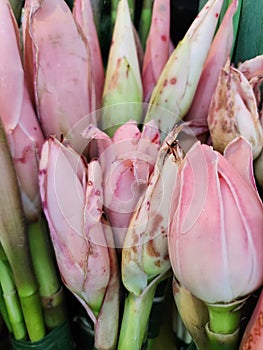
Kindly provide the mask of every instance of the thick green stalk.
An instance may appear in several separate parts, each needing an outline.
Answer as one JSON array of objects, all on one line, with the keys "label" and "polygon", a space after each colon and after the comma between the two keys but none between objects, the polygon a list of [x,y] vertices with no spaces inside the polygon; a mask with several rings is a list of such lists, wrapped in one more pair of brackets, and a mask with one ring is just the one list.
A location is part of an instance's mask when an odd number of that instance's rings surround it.
[{"label": "thick green stalk", "polygon": [[139,36],[141,41],[142,47],[145,50],[147,40],[151,24],[152,16],[152,12],[153,0],[144,0],[141,12],[140,20],[139,25]]},{"label": "thick green stalk", "polygon": [[11,334],[12,330],[11,324],[9,319],[8,314],[4,300],[3,295],[3,291],[1,285],[0,283],[0,319],[1,317],[0,323],[2,328],[3,321],[7,327],[8,330]]},{"label": "thick green stalk", "polygon": [[206,303],[208,308],[209,316],[209,322],[206,326],[206,331],[210,348],[214,350],[234,350],[238,348],[240,318],[241,314],[241,309],[244,303],[244,299],[227,304],[212,304]]},{"label": "thick green stalk", "polygon": [[137,296],[130,292],[126,298],[124,307],[124,311],[119,340],[118,346],[118,350],[140,350],[143,344],[146,334],[149,317],[151,309],[156,288],[156,284],[152,284],[151,288],[147,288],[141,295]]},{"label": "thick green stalk", "polygon": [[28,231],[30,246],[32,261],[37,281],[39,285],[39,292],[41,300],[46,324],[48,329],[52,329],[65,322],[67,318],[65,305],[63,292],[58,278],[56,265],[54,260],[53,251],[45,223],[41,217],[38,221],[29,224]]},{"label": "thick green stalk", "polygon": [[13,165],[4,130],[0,124],[0,163],[3,170],[1,174],[0,181],[1,204],[0,205],[0,240],[14,276],[14,279],[20,300],[27,329],[29,334],[30,339],[34,341],[39,340],[45,335],[45,329],[38,289],[32,266],[27,235],[26,232],[25,221],[23,213],[22,204],[15,171]]},{"label": "thick green stalk", "polygon": [[171,276],[171,272],[170,268],[159,275],[153,280],[150,283],[147,287],[141,294],[136,296],[136,295],[130,291],[125,300],[124,309],[119,338],[118,346],[117,350],[141,350],[144,341],[147,337],[147,334],[149,318],[153,303],[153,301],[156,289],[160,282],[164,281]]},{"label": "thick green stalk", "polygon": [[25,326],[22,312],[20,304],[15,285],[13,279],[11,270],[7,263],[0,259],[0,282],[2,289],[3,295],[3,299],[6,309],[11,328],[11,332],[13,333],[15,339],[19,340],[21,339],[25,339],[27,335],[26,327]]}]

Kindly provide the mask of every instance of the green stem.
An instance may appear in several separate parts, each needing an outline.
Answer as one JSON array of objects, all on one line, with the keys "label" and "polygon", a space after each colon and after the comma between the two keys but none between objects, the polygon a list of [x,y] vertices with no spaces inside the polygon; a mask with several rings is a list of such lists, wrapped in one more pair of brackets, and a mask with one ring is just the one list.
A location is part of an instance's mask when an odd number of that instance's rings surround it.
[{"label": "green stem", "polygon": [[155,278],[140,295],[136,296],[134,293],[130,292],[125,299],[123,317],[121,325],[120,333],[119,337],[118,350],[140,350],[147,335],[147,331],[150,313],[152,308],[153,301],[156,289],[159,283],[171,276],[171,271],[172,270],[168,269]]},{"label": "green stem", "polygon": [[10,321],[11,330],[16,340],[25,339],[27,334],[27,333],[20,304],[15,285],[13,281],[12,273],[10,268],[7,263],[0,259],[0,281],[3,293],[3,301],[5,305],[9,321]]},{"label": "green stem", "polygon": [[0,161],[3,171],[0,178],[0,189],[1,197],[0,210],[1,214],[0,219],[0,240],[13,274],[16,287],[19,296],[26,325],[30,339],[34,341],[39,340],[45,335],[45,329],[39,294],[30,256],[28,238],[26,233],[25,220],[23,213],[22,204],[17,179],[8,145],[6,139],[4,129],[0,123]]},{"label": "green stem", "polygon": [[143,49],[145,50],[147,40],[150,28],[151,27],[152,11],[153,0],[144,0],[140,18],[139,29],[139,35]]},{"label": "green stem", "polygon": [[9,319],[8,314],[4,300],[3,295],[3,291],[0,283],[0,315],[2,319],[1,318],[1,326],[2,324],[2,320],[6,325],[10,334],[12,331],[12,329],[11,324]]},{"label": "green stem", "polygon": [[238,349],[239,337],[239,329],[230,334],[223,334],[211,332],[207,324],[206,328],[209,344],[209,348],[207,349],[218,350],[236,350]]},{"label": "green stem", "polygon": [[137,296],[130,292],[125,300],[124,311],[120,334],[118,346],[118,350],[140,350],[143,344],[145,337],[151,309],[156,288],[154,284],[151,288],[147,288],[141,295]]},{"label": "green stem", "polygon": [[206,331],[208,338],[209,344],[209,348],[216,350],[231,350],[237,349],[238,342],[239,336],[239,328],[241,312],[241,309],[244,303],[244,300],[240,300],[227,304],[212,304],[206,303],[208,308],[209,316],[209,322],[206,326]]},{"label": "green stem", "polygon": [[41,218],[37,221],[29,224],[28,231],[30,246],[32,260],[35,273],[39,286],[39,292],[43,308],[45,321],[48,329],[53,329],[66,321],[67,319],[63,293],[57,274],[57,270],[53,254],[53,250],[46,227],[44,226],[45,222]]}]

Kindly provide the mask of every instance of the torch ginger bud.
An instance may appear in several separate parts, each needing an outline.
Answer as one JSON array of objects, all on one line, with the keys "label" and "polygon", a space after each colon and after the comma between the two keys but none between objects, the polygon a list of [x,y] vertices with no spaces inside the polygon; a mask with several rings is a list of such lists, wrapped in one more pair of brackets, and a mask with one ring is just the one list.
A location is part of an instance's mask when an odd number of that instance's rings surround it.
[{"label": "torch ginger bud", "polygon": [[229,60],[225,67],[221,69],[217,86],[211,101],[208,114],[208,125],[211,137],[212,143],[215,149],[222,153],[229,142],[239,136],[245,137],[251,144],[253,151],[253,157],[256,158],[259,154],[262,148],[263,142],[263,130],[260,121],[258,111],[256,98],[252,87],[244,75],[237,69],[231,66]]},{"label": "torch ginger bud", "polygon": [[247,295],[261,286],[263,282],[263,209],[262,202],[256,190],[252,167],[252,154],[250,144],[243,138],[238,138],[231,142],[226,149],[225,157],[207,145],[196,142],[187,153],[181,164],[178,175],[178,183],[174,194],[178,200],[178,207],[170,212],[171,222],[168,240],[169,254],[174,273],[179,282],[194,295],[204,301],[210,303],[229,302]]}]

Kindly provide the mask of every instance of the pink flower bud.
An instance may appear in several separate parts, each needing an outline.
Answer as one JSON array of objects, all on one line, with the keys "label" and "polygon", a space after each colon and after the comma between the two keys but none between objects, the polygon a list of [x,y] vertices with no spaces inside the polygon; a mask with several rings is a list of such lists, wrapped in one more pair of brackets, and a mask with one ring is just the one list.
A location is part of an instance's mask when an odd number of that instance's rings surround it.
[{"label": "pink flower bud", "polygon": [[90,123],[96,123],[96,116],[92,113],[96,108],[95,91],[91,71],[91,60],[82,34],[70,10],[65,1],[61,0],[26,0],[25,5],[24,32],[25,60],[25,69],[30,85],[30,91],[35,99],[37,114],[46,137],[53,134],[59,139],[63,138],[70,139],[72,143],[78,150],[78,139],[74,137],[80,132],[75,129],[78,122],[85,117],[86,125]]},{"label": "pink flower bud", "polygon": [[1,67],[0,74],[0,113],[2,121],[7,137],[8,142],[16,172],[21,193],[24,211],[27,219],[30,221],[36,220],[40,214],[41,206],[38,181],[38,170],[40,153],[44,138],[35,114],[29,95],[27,88],[22,65],[19,43],[19,34],[17,24],[10,7],[9,1],[3,0],[0,4],[0,19],[2,30],[0,31],[1,51],[0,63]]},{"label": "pink flower bud", "polygon": [[179,282],[194,295],[203,301],[212,303],[227,302],[245,296],[260,287],[263,282],[263,206],[251,177],[252,171],[252,156],[250,144],[243,137],[235,140],[227,147],[225,157],[207,145],[196,142],[187,153],[179,170],[177,187],[174,192],[174,200],[177,204],[171,212],[171,224],[168,238],[169,254],[174,273]]},{"label": "pink flower bud", "polygon": [[[83,158],[71,148],[64,145],[54,138],[50,138],[43,146],[40,165],[40,185],[43,208],[47,218],[58,265],[63,282],[85,307],[95,324],[97,343],[104,340],[115,343],[118,324],[118,304],[115,300],[119,298],[118,270],[112,234],[109,226],[104,223],[102,215],[103,200],[102,183],[102,175],[99,162],[95,160],[87,165]],[[111,321],[112,315],[115,321],[109,333],[99,331],[105,329],[105,325]],[[107,314],[103,313],[103,309],[108,309]]]},{"label": "pink flower bud", "polygon": [[99,159],[103,167],[104,181],[105,211],[108,217],[112,227],[114,235],[116,247],[122,247],[131,216],[139,199],[146,189],[148,184],[149,177],[153,169],[157,155],[160,143],[160,134],[157,128],[153,122],[146,124],[141,133],[135,121],[130,121],[118,128],[111,140],[105,133],[91,126],[84,133],[88,139],[93,138],[97,143]]}]

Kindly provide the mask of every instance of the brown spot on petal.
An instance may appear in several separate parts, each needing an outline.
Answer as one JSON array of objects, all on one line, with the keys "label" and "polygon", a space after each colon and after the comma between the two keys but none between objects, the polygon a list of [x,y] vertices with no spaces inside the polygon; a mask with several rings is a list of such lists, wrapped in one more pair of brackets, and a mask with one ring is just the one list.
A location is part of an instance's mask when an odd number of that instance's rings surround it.
[{"label": "brown spot on petal", "polygon": [[174,77],[170,79],[170,81],[171,85],[175,85],[177,81],[176,77]]},{"label": "brown spot on petal", "polygon": [[166,35],[161,35],[161,40],[165,42],[166,40],[167,42],[167,38]]},{"label": "brown spot on petal", "polygon": [[147,242],[147,251],[149,255],[155,257],[159,257],[160,255],[160,254],[156,249],[154,242],[154,240],[151,240]]},{"label": "brown spot on petal", "polygon": [[153,263],[158,267],[160,268],[161,267],[161,263],[160,259],[157,260]]}]

